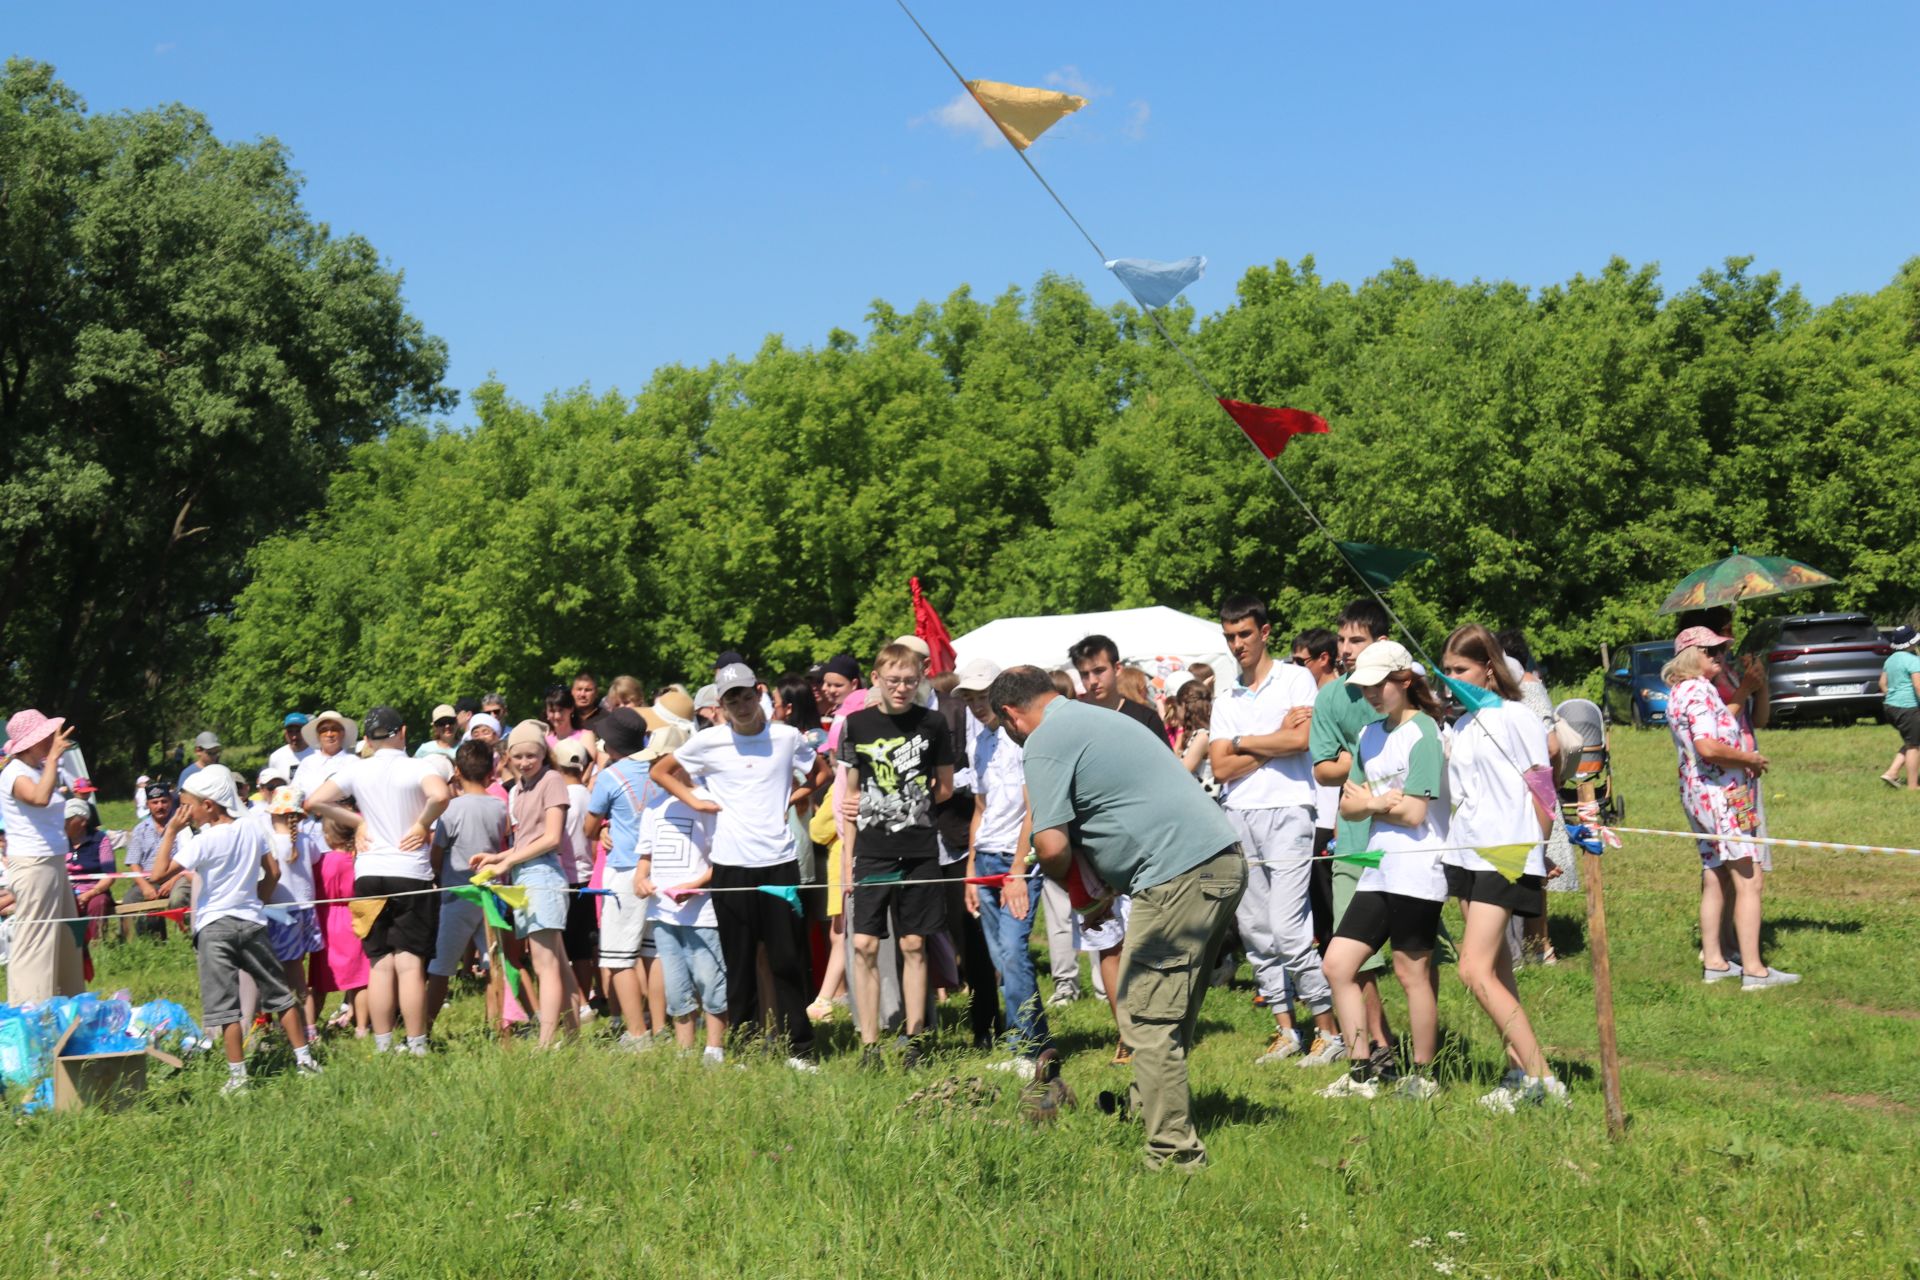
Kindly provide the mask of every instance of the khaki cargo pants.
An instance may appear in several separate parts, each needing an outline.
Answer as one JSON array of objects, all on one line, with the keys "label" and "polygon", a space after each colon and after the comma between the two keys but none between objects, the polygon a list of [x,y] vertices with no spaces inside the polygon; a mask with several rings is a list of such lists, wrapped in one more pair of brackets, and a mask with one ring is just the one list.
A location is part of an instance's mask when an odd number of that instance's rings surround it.
[{"label": "khaki cargo pants", "polygon": [[1248,866],[1236,844],[1168,882],[1134,891],[1121,963],[1119,1001],[1127,1016],[1126,1038],[1133,1051],[1130,1109],[1145,1123],[1148,1165],[1205,1163],[1205,1150],[1190,1116],[1187,1058],[1210,971],[1246,886]]}]

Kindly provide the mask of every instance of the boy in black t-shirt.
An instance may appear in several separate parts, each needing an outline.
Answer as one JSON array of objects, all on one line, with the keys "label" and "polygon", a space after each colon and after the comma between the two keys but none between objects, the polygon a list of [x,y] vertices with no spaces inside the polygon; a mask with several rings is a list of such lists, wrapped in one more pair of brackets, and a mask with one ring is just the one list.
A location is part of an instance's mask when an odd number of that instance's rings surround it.
[{"label": "boy in black t-shirt", "polygon": [[889,934],[889,911],[897,922],[909,1045],[907,1066],[917,1065],[926,1052],[922,1042],[928,986],[925,938],[946,928],[934,808],[952,795],[954,763],[952,740],[942,716],[912,702],[924,674],[923,659],[914,650],[897,644],[883,648],[875,660],[874,696],[867,707],[847,717],[840,736],[837,760],[851,767],[857,787],[840,800],[851,827],[843,856],[852,862],[842,881],[853,886],[854,953],[863,979],[856,984],[865,1062],[878,1058],[878,943]]}]

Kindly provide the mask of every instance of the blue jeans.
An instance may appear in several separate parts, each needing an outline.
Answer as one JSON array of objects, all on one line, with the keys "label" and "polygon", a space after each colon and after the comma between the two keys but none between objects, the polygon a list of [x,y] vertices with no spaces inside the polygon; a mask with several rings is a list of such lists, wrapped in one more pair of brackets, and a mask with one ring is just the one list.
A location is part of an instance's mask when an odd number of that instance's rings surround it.
[{"label": "blue jeans", "polygon": [[663,964],[668,1015],[674,1018],[685,1017],[701,1009],[710,1014],[725,1015],[728,1009],[727,978],[722,958],[718,929],[656,920],[654,930],[659,962]]},{"label": "blue jeans", "polygon": [[[1000,973],[1001,992],[1007,1015],[1009,1048],[1018,1056],[1031,1057],[1052,1046],[1050,1030],[1041,1005],[1029,942],[1041,889],[1041,876],[1029,874],[1029,909],[1024,919],[1015,919],[1002,905],[1002,889],[983,887],[977,889],[982,928],[993,963]],[[976,851],[973,874],[982,876],[1004,874],[1012,868],[1012,854]]]}]

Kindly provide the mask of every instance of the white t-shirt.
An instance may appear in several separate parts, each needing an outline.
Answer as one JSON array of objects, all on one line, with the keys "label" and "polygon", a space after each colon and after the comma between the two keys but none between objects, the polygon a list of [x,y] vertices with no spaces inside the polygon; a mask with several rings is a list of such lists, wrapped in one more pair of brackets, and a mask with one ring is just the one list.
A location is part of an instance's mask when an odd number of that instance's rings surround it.
[{"label": "white t-shirt", "polygon": [[563,870],[567,873],[570,884],[577,886],[586,885],[591,877],[594,861],[593,850],[584,833],[584,824],[590,792],[586,786],[570,782],[566,787],[568,802],[561,849]]},{"label": "white t-shirt", "polygon": [[270,846],[279,868],[279,876],[269,900],[276,904],[308,904],[315,899],[315,867],[324,850],[321,823],[309,818],[297,824],[293,835],[289,837],[275,828],[270,828],[268,835]]},{"label": "white t-shirt", "polygon": [[40,768],[30,768],[18,759],[11,759],[0,772],[0,819],[4,824],[7,839],[6,854],[9,859],[65,859],[69,850],[64,823],[65,798],[55,791],[49,804],[42,806],[29,805],[15,797],[15,787],[18,780],[25,779],[31,784],[38,782],[42,772]]},{"label": "white t-shirt", "polygon": [[224,918],[236,918],[263,925],[267,922],[258,892],[262,857],[270,851],[268,840],[258,823],[238,820],[201,828],[192,844],[184,848],[176,838],[173,861],[195,873],[197,890],[191,921],[196,934],[215,921]]},{"label": "white t-shirt", "polygon": [[976,851],[1008,854],[1015,853],[1026,812],[1025,781],[1022,748],[1002,729],[989,733],[984,733],[976,740],[974,761],[975,789],[983,803],[974,841]]},{"label": "white t-shirt", "polygon": [[344,749],[328,757],[317,749],[310,749],[295,770],[291,781],[306,796],[310,796],[326,781],[342,776],[358,767],[363,762],[353,753]]},{"label": "white t-shirt", "polygon": [[1449,791],[1454,803],[1449,844],[1467,847],[1445,854],[1447,863],[1475,870],[1494,870],[1493,865],[1470,849],[1491,846],[1530,844],[1524,873],[1545,876],[1545,853],[1532,793],[1522,775],[1526,769],[1549,766],[1546,731],[1538,716],[1519,702],[1509,701],[1462,717],[1451,729],[1448,769]]},{"label": "white t-shirt", "polygon": [[715,865],[758,868],[784,864],[798,857],[787,813],[796,775],[812,768],[817,753],[798,730],[783,723],[770,723],[758,735],[741,735],[726,725],[707,727],[672,753],[695,782],[702,782],[722,809],[716,820],[710,859]]},{"label": "white t-shirt", "polygon": [[[1313,707],[1318,691],[1312,676],[1303,667],[1274,661],[1266,678],[1253,689],[1236,682],[1214,703],[1209,733],[1213,741],[1225,741],[1237,736],[1265,735],[1279,731],[1287,713],[1298,706]],[[1305,749],[1267,762],[1228,786],[1222,803],[1226,808],[1242,810],[1299,806],[1311,808],[1316,803],[1317,789],[1313,779],[1310,751]]]},{"label": "white t-shirt", "polygon": [[[651,858],[651,878],[655,884],[665,889],[699,878],[711,866],[709,858],[716,827],[716,815],[697,812],[657,787],[663,803],[649,805],[643,816],[638,851],[641,857]],[[649,916],[652,920],[702,927],[717,927],[712,895],[705,892],[675,900],[660,892],[649,901]],[[695,791],[702,798],[709,798],[704,788]]]},{"label": "white t-shirt", "polygon": [[289,782],[293,781],[301,763],[318,752],[316,747],[302,747],[298,751],[284,743],[269,755],[267,762],[268,767],[278,767]]},{"label": "white t-shirt", "polygon": [[426,761],[413,759],[397,748],[380,748],[357,767],[339,772],[332,779],[345,797],[356,801],[370,841],[368,850],[358,855],[355,862],[355,878],[382,876],[428,881],[432,879],[430,841],[418,849],[402,852],[397,843],[428,807],[423,782],[432,771]]},{"label": "white t-shirt", "polygon": [[1390,733],[1384,720],[1365,726],[1358,739],[1357,754],[1368,786],[1376,796],[1392,790],[1428,798],[1425,818],[1418,826],[1397,825],[1378,815],[1373,816],[1366,848],[1384,854],[1378,867],[1364,867],[1355,889],[1362,891],[1385,892],[1432,901],[1445,901],[1447,890],[1440,850],[1449,845],[1444,750],[1438,728],[1424,713],[1416,713]]}]

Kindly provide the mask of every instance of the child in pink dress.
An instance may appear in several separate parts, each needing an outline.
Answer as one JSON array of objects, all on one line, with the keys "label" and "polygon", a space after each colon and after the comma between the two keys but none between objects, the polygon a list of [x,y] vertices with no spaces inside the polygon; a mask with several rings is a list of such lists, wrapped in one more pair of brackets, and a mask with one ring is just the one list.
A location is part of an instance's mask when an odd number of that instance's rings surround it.
[{"label": "child in pink dress", "polygon": [[369,1035],[369,1014],[365,994],[370,969],[360,937],[355,933],[349,902],[354,894],[354,832],[330,820],[323,827],[328,850],[319,861],[317,871],[318,898],[323,901],[315,909],[324,947],[311,955],[309,985],[316,998],[334,990],[342,993],[343,1003],[328,1028],[344,1028],[351,1019],[357,1038]]}]

